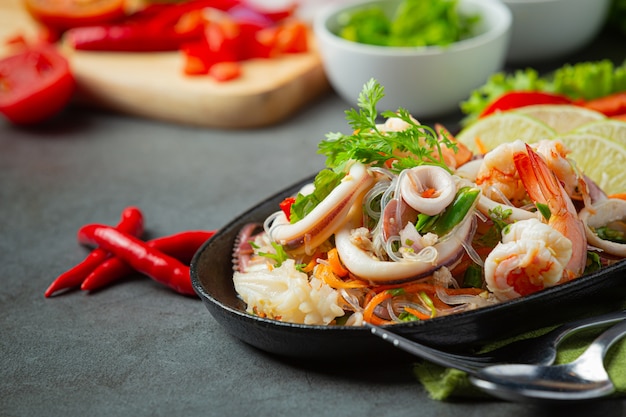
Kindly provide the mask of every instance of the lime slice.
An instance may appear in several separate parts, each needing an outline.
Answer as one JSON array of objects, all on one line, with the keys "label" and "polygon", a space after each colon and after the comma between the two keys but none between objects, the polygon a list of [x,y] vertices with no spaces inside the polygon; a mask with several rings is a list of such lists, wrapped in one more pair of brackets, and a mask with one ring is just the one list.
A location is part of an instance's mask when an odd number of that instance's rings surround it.
[{"label": "lime slice", "polygon": [[523,107],[513,111],[527,115],[543,122],[555,130],[559,134],[566,133],[589,123],[605,119],[606,117],[601,113],[581,107],[572,105],[534,105]]},{"label": "lime slice", "polygon": [[607,119],[590,123],[589,123],[578,128],[571,133],[583,134],[586,133],[605,137],[606,138],[619,143],[623,146],[626,146],[626,121],[611,119]]},{"label": "lime slice", "polygon": [[551,128],[542,122],[529,116],[515,112],[504,112],[500,113],[496,113],[478,120],[467,126],[457,134],[456,139],[475,153],[481,153],[481,144],[485,151],[488,151],[503,143],[511,142],[520,139],[528,143],[532,143],[544,139],[551,139],[556,136],[556,132]]},{"label": "lime slice", "polygon": [[612,194],[626,192],[626,152],[626,148],[615,142],[598,135],[588,134],[567,134],[557,137],[572,151],[568,156],[575,161],[580,169],[608,194]]}]

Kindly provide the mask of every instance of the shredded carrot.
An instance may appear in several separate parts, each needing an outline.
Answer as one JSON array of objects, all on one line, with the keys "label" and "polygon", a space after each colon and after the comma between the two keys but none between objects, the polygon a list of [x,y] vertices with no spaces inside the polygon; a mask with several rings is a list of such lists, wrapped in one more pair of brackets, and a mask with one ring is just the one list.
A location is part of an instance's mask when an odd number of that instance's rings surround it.
[{"label": "shredded carrot", "polygon": [[337,289],[340,288],[363,288],[369,286],[365,282],[357,280],[353,280],[345,281],[337,277],[333,271],[332,267],[324,263],[320,263],[317,267],[316,276],[321,279],[327,284],[333,288]]},{"label": "shredded carrot", "polygon": [[617,193],[608,196],[609,198],[618,199],[626,200],[626,193]]},{"label": "shredded carrot", "polygon": [[315,267],[317,264],[317,257],[313,257],[306,266],[301,269],[302,271],[303,272],[308,273],[312,271]]},{"label": "shredded carrot", "polygon": [[414,309],[410,307],[404,307],[404,309],[406,312],[415,316],[421,320],[426,320],[431,318],[430,315],[425,314],[416,309]]},{"label": "shredded carrot", "polygon": [[327,254],[329,263],[334,273],[338,276],[343,278],[349,274],[349,272],[342,264],[337,251],[336,247],[333,247]]},{"label": "shredded carrot", "polygon": [[301,271],[307,273],[312,272],[315,267],[318,263],[318,259],[323,257],[323,253],[319,251],[316,251],[307,264],[307,265],[302,268]]},{"label": "shredded carrot", "polygon": [[381,292],[375,295],[366,305],[363,312],[363,321],[371,323],[377,325],[389,324],[393,322],[381,319],[374,314],[374,309],[380,304],[384,301],[392,297],[392,293],[386,292]]},{"label": "shredded carrot", "polygon": [[421,193],[421,197],[426,198],[432,198],[434,195],[436,191],[434,188],[428,188]]}]

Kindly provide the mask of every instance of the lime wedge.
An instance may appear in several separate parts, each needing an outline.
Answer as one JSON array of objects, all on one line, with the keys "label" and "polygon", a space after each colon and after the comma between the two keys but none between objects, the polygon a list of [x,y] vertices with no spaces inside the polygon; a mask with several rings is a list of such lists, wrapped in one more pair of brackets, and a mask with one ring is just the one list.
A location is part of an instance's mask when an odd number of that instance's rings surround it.
[{"label": "lime wedge", "polygon": [[488,151],[503,143],[511,142],[520,139],[528,143],[532,143],[544,139],[551,139],[556,136],[556,132],[544,123],[530,116],[514,112],[504,112],[493,114],[489,116],[479,119],[466,127],[457,134],[456,139],[475,153],[481,153],[481,146]]},{"label": "lime wedge", "polygon": [[568,156],[575,161],[580,169],[608,194],[622,193],[626,191],[626,148],[618,143],[597,135],[585,133],[586,134],[568,134],[557,137],[572,151]]},{"label": "lime wedge", "polygon": [[626,121],[624,121],[613,119],[604,119],[606,120],[596,121],[582,126],[573,131],[572,133],[583,134],[592,134],[604,137],[621,144],[622,146],[626,146]]},{"label": "lime wedge", "polygon": [[603,114],[598,112],[581,107],[572,105],[533,105],[516,109],[515,112],[527,115],[543,122],[555,130],[558,134],[567,133],[579,127],[595,121],[602,120],[606,118]]}]

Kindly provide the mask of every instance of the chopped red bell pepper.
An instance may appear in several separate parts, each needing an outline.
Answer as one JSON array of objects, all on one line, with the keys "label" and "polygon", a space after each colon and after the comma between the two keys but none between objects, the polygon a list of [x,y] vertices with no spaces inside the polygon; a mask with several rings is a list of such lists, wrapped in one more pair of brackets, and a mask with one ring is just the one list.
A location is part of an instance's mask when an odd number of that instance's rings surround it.
[{"label": "chopped red bell pepper", "polygon": [[548,104],[556,104],[560,105],[567,104],[575,104],[575,102],[566,96],[555,94],[536,91],[511,91],[504,94],[487,106],[480,115],[479,117],[483,117],[498,111],[505,111],[527,106],[531,105]]},{"label": "chopped red bell pepper", "polygon": [[295,202],[296,201],[295,197],[287,197],[280,203],[279,204],[279,208],[282,210],[286,217],[288,221],[290,221],[291,215],[291,207]]},{"label": "chopped red bell pepper", "polygon": [[308,48],[308,27],[293,17],[295,6],[271,11],[261,9],[236,0],[193,0],[176,4],[153,4],[132,14],[122,21],[114,24],[80,27],[69,30],[66,35],[69,44],[79,50],[141,52],[181,50],[184,58],[183,72],[188,75],[203,75],[208,74],[218,81],[225,81],[237,78],[242,74],[239,62],[257,58],[272,58],[282,54],[306,52]]}]

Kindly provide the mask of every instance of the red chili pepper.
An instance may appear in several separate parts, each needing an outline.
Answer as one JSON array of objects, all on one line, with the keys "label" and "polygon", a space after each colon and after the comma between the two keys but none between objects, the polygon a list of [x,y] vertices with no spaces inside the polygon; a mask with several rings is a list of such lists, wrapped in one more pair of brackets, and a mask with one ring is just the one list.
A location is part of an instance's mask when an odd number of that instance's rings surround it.
[{"label": "red chili pepper", "polygon": [[[156,238],[145,243],[149,246],[155,248],[168,255],[173,257],[186,264],[190,262],[193,256],[202,245],[215,234],[215,231],[187,231],[164,237]],[[132,273],[133,268],[117,257],[113,256],[102,263],[96,268],[91,273],[83,282],[81,286],[81,290],[94,290],[110,284]]]},{"label": "red chili pepper", "polygon": [[561,95],[535,91],[511,91],[504,94],[487,106],[480,115],[479,117],[483,117],[498,111],[504,111],[531,105],[546,104],[575,104],[575,102],[567,97]]},{"label": "red chili pepper", "polygon": [[282,210],[286,217],[288,221],[290,221],[291,213],[291,207],[295,202],[296,201],[295,197],[287,197],[280,203],[279,204],[279,208]]},{"label": "red chili pepper", "polygon": [[78,239],[81,244],[95,245],[114,254],[128,264],[138,272],[142,273],[182,294],[189,295],[196,295],[191,283],[189,267],[178,260],[148,245],[139,239],[133,236],[106,225],[91,224],[82,227],[78,233]]},{"label": "red chili pepper", "polygon": [[183,30],[176,24],[187,14],[207,8],[222,10],[227,10],[238,4],[238,0],[193,0],[185,3],[162,5],[152,5],[129,16],[124,21],[113,24],[80,27],[69,30],[66,35],[69,43],[78,50],[139,52],[171,51],[180,49],[183,44],[200,39],[204,35],[201,25],[189,26]]},{"label": "red chili pepper", "polygon": [[78,50],[101,51],[134,52],[153,52],[174,51],[178,49],[184,44],[194,40],[201,36],[201,30],[178,33],[172,29],[155,32],[146,30],[143,25],[125,24],[118,25],[83,27],[69,30],[66,37],[71,45]]},{"label": "red chili pepper", "polygon": [[[55,279],[45,292],[45,297],[49,297],[57,291],[68,288],[80,286],[88,275],[99,265],[103,262],[110,256],[109,252],[103,249],[97,248],[92,251],[84,260],[73,268],[60,275],[57,279]],[[139,209],[135,207],[128,207],[123,210],[120,221],[116,227],[119,231],[137,236],[143,233],[143,215]]]}]

